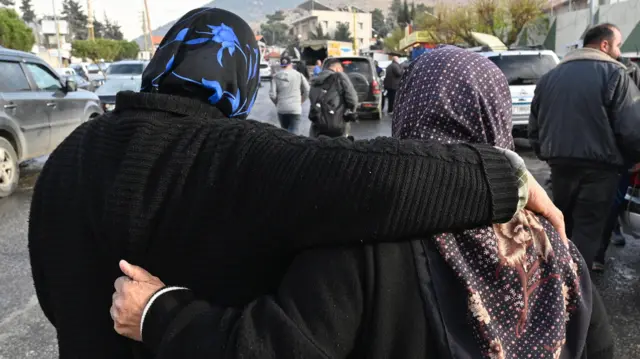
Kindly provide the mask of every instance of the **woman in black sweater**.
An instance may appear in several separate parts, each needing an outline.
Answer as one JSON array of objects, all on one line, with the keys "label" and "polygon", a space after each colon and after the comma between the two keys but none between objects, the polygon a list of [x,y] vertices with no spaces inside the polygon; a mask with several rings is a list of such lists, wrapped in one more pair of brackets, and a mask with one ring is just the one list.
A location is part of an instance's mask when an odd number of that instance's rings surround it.
[{"label": "woman in black sweater", "polygon": [[[590,279],[589,270],[575,246],[563,242],[560,236],[544,218],[523,209],[508,223],[428,236],[410,241],[345,248],[311,250],[297,256],[277,290],[250,303],[243,308],[226,308],[201,299],[198,292],[180,288],[165,288],[153,295],[142,319],[142,341],[157,352],[157,359],[198,358],[371,358],[504,359],[508,358],[577,359],[613,359],[613,342],[607,316],[600,298]],[[403,138],[433,138],[446,143],[473,142],[513,148],[511,133],[511,99],[507,79],[491,61],[475,53],[448,45],[418,58],[408,71],[398,92],[398,107],[393,120],[393,136]],[[136,280],[135,286],[148,285],[162,287],[163,283],[138,268],[131,269],[125,264],[123,270]],[[126,305],[134,291],[117,286],[114,302],[122,301],[121,309],[133,309],[136,305]],[[131,315],[123,314],[121,320],[126,323]]]},{"label": "woman in black sweater", "polygon": [[121,257],[149,269],[168,283],[189,286],[206,299],[223,306],[239,307],[276,288],[295,254],[302,249],[331,244],[355,244],[397,240],[434,231],[508,221],[517,210],[519,199],[516,172],[503,153],[489,146],[453,145],[382,138],[370,141],[320,140],[297,137],[268,124],[245,120],[257,97],[260,52],[250,27],[238,17],[221,9],[204,8],[191,11],[171,28],[143,76],[142,93],[118,93],[115,111],[80,126],[52,153],[35,187],[29,225],[29,248],[36,293],[44,313],[57,330],[60,358],[114,358],[151,357],[146,347],[117,335],[107,309],[111,305],[113,281],[121,274],[117,264]]}]

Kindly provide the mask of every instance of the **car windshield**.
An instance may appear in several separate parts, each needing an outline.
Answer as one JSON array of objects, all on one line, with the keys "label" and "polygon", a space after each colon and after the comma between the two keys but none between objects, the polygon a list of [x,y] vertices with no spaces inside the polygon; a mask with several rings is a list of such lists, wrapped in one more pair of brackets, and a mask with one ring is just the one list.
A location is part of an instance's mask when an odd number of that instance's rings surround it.
[{"label": "car windshield", "polygon": [[112,96],[116,95],[119,91],[139,91],[141,86],[141,79],[138,78],[134,79],[128,79],[124,80],[120,79],[114,79],[108,80],[101,86],[96,90],[96,94],[106,96]]},{"label": "car windshield", "polygon": [[341,62],[344,69],[344,72],[348,74],[353,73],[358,73],[363,75],[370,80],[372,76],[372,71],[371,66],[368,60],[362,59],[341,59]]},{"label": "car windshield", "polygon": [[541,77],[556,66],[556,61],[551,55],[534,54],[530,55],[515,55],[493,56],[488,58],[500,68],[507,78],[509,85],[535,85]]},{"label": "car windshield", "polygon": [[262,69],[266,69],[270,67],[269,66],[268,64],[260,64],[260,68]]},{"label": "car windshield", "polygon": [[144,69],[144,65],[140,63],[135,63],[133,64],[114,64],[110,66],[107,70],[107,75],[141,75]]},{"label": "car windshield", "polygon": [[99,66],[95,64],[92,64],[87,66],[87,71],[91,74],[96,74],[100,72],[101,70]]}]

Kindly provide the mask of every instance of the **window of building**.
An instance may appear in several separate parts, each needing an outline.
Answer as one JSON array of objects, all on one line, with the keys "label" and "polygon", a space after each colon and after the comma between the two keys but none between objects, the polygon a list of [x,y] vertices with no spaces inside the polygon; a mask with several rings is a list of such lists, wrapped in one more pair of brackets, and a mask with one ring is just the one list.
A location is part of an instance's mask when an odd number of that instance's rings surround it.
[{"label": "window of building", "polygon": [[327,21],[322,21],[323,26],[325,30],[328,29],[329,25],[329,22]]},{"label": "window of building", "polygon": [[363,45],[364,41],[363,38],[358,38],[359,44],[362,45]]},{"label": "window of building", "polygon": [[362,30],[363,30],[363,22],[358,22],[359,29]]}]

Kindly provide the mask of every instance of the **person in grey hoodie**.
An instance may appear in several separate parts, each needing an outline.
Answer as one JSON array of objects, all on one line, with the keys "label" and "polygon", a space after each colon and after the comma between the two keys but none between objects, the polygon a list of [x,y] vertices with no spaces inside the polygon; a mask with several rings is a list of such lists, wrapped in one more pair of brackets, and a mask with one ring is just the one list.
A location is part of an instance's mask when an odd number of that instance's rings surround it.
[{"label": "person in grey hoodie", "polygon": [[[327,102],[339,104],[335,109],[337,114],[336,122],[331,125],[327,124],[312,123],[310,130],[310,137],[317,137],[321,135],[332,137],[349,136],[349,122],[355,120],[354,118],[358,104],[358,98],[357,93],[351,81],[345,73],[342,64],[339,59],[331,58],[326,60],[325,69],[316,77],[312,79],[311,84],[312,88],[321,88],[326,89],[330,87],[338,90],[327,95],[335,97]],[[337,87],[329,86],[329,81],[333,76],[337,76]],[[311,99],[312,105],[317,101],[312,93]]]},{"label": "person in grey hoodie", "polygon": [[273,77],[271,82],[270,97],[276,106],[281,127],[292,133],[296,133],[298,128],[302,111],[302,103],[308,98],[310,86],[308,82],[301,73],[294,69],[292,63],[291,58],[285,56],[281,58],[280,64],[283,70],[279,72]]}]

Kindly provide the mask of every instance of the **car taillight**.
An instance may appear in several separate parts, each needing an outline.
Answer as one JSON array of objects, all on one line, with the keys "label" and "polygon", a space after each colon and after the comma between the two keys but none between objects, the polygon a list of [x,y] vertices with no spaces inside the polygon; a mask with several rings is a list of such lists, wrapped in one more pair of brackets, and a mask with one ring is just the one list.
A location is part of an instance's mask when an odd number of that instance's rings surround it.
[{"label": "car taillight", "polygon": [[374,80],[372,83],[372,88],[374,96],[375,95],[377,95],[381,93],[380,88],[378,82]]}]

